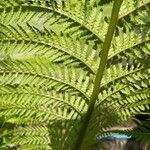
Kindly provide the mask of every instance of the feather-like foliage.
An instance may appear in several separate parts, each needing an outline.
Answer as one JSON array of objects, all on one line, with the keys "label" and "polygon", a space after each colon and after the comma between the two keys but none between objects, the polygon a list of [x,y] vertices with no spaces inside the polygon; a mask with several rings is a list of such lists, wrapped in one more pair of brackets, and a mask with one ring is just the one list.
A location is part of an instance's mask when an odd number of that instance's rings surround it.
[{"label": "feather-like foliage", "polygon": [[[102,56],[101,53],[102,47],[109,23],[113,2],[100,3],[95,0],[91,0],[87,1],[83,0],[79,1],[75,0],[53,0],[0,0],[0,126],[0,148],[5,150],[9,149],[34,150],[72,150],[80,133],[82,124],[90,102],[91,94],[92,94],[98,67]],[[117,28],[111,46],[99,93],[81,149],[86,150],[91,145],[97,142],[95,136],[99,134],[104,134],[105,129],[113,126],[129,119],[135,115],[149,108],[150,100],[150,25],[150,21],[148,17],[150,13],[150,0],[124,0],[120,10]],[[141,134],[136,131],[135,135]],[[144,141],[148,140],[145,136]]]}]

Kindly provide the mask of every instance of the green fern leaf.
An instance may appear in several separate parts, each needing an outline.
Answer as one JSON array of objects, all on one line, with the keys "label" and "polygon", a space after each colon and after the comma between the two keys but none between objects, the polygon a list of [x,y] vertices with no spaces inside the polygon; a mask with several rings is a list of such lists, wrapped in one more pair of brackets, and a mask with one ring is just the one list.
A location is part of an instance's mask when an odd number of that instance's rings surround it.
[{"label": "green fern leaf", "polygon": [[[150,31],[148,27],[150,22],[148,18],[150,0],[144,0],[140,1],[132,0],[114,0],[114,2],[99,2],[95,0],[85,1],[69,0],[65,1],[59,0],[1,0],[0,3],[0,127],[0,149],[41,150],[87,150],[92,144],[97,143],[96,135],[102,135],[106,133],[106,129],[132,118],[137,114],[149,109],[149,101],[150,95],[149,91],[150,83]],[[147,142],[147,133],[144,136]]]}]

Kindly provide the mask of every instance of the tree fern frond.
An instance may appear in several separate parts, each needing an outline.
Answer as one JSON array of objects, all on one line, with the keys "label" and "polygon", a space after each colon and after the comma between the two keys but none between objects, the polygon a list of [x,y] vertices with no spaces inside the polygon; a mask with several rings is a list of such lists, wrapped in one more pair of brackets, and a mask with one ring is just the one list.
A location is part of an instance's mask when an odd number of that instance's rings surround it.
[{"label": "tree fern frond", "polygon": [[119,16],[119,20],[120,19],[126,16],[140,8],[150,3],[150,0],[143,0],[139,1],[135,0],[137,1],[133,0],[124,0],[124,1],[120,10]]},{"label": "tree fern frond", "polygon": [[[79,127],[81,125],[77,124],[79,123],[76,119],[75,121],[71,120],[65,121],[65,120],[62,122],[58,121],[51,125],[47,125],[46,123],[42,124],[34,125],[33,124],[25,127],[22,126],[16,127],[9,133],[13,138],[11,139],[11,143],[13,143],[14,147],[23,149],[25,148],[30,149],[34,149],[33,145],[35,148],[39,148],[40,149],[44,147],[44,149],[54,149],[59,150],[61,147],[61,149],[65,149],[69,147],[70,148],[72,147],[74,143],[74,139],[73,137],[77,136],[77,130],[74,131],[74,127],[77,126]],[[45,139],[44,145],[39,145],[40,142]],[[62,141],[59,139],[61,138],[65,139]],[[9,142],[8,145],[10,144]],[[53,144],[56,143],[58,144]],[[61,126],[61,130],[60,128]],[[28,137],[28,141],[27,139]],[[71,147],[70,145],[71,143]]]},{"label": "tree fern frond", "polygon": [[50,145],[51,143],[49,136],[48,128],[47,127],[43,125],[43,126],[26,127],[24,128],[22,127],[14,129],[14,131],[12,131],[12,133],[14,137],[11,141],[13,144],[12,144],[14,148],[17,147],[17,148],[26,149],[37,149],[37,148],[42,150],[45,149],[45,150],[47,149],[51,149]]},{"label": "tree fern frond", "polygon": [[[101,54],[101,58],[100,62],[95,79],[93,91],[91,95],[91,101],[88,108],[87,112],[85,116],[85,119],[82,126],[81,130],[81,134],[78,138],[74,148],[74,150],[79,149],[87,149],[87,145],[84,143],[88,143],[86,141],[86,137],[91,118],[93,114],[94,108],[96,101],[97,98],[99,93],[100,87],[102,81],[103,75],[104,70],[107,63],[108,54],[111,44],[111,43],[117,22],[120,8],[123,1],[122,0],[120,1],[116,1],[114,2],[111,17],[110,22],[106,36],[102,49]],[[87,137],[89,137],[88,135]]]},{"label": "tree fern frond", "polygon": [[[105,29],[103,30],[101,30],[100,33],[97,33],[97,31],[94,27],[93,29],[94,22],[92,23],[92,27],[90,23],[88,23],[88,19],[85,20],[85,16],[83,10],[83,6],[82,2],[78,3],[75,3],[74,7],[71,7],[69,2],[64,2],[64,5],[67,6],[62,8],[58,6],[61,6],[57,3],[55,10],[51,5],[48,8],[46,5],[45,1],[44,1],[39,4],[38,4],[34,1],[33,0],[31,5],[28,5],[26,1],[24,1],[22,5],[21,3],[21,7],[38,8],[40,11],[40,9],[44,10],[43,9],[48,12],[51,11],[59,15],[60,16],[65,17],[72,21],[73,25],[74,23],[78,24],[79,27],[84,27],[86,31],[90,31],[90,33],[96,37],[99,41],[103,41],[101,40],[103,39],[105,34],[103,32],[105,31],[105,33],[108,26],[108,24],[102,20],[104,22],[103,26],[100,26],[99,29],[103,27]],[[12,7],[11,3],[10,5],[5,3],[5,6],[10,7]],[[98,6],[97,8],[94,8],[99,10]],[[65,28],[66,24],[64,21],[65,26],[64,26]],[[20,3],[17,5],[20,6]],[[15,6],[16,7],[17,7],[16,3]],[[103,37],[101,37],[102,35],[103,34]],[[72,12],[72,13],[69,12],[73,11]],[[67,22],[68,24],[70,23],[68,22]],[[59,25],[60,24],[56,25],[59,26]],[[57,31],[59,29],[58,27]],[[61,27],[62,29],[62,26]]]},{"label": "tree fern frond", "polygon": [[[82,100],[81,101],[81,97],[72,96],[72,95],[66,92],[67,93],[59,93],[53,90],[48,90],[36,87],[21,86],[14,89],[14,88],[7,85],[8,86],[0,86],[1,91],[0,94],[3,100],[8,98],[7,102],[12,103],[18,102],[23,105],[24,104],[25,104],[22,97],[28,97],[28,101],[26,101],[26,103],[34,106],[34,105],[45,106],[51,108],[57,108],[57,107],[61,108],[65,107],[71,110],[72,109],[78,113],[78,114],[82,115],[83,112],[86,111],[87,107],[86,103]],[[32,105],[31,103],[32,100]]]},{"label": "tree fern frond", "polygon": [[[130,85],[131,86],[122,85],[122,88],[118,83],[118,88],[119,88],[118,90],[116,85],[116,89],[109,88],[111,89],[107,91],[103,91],[103,92],[104,93],[99,95],[99,100],[96,105],[96,108],[94,109],[101,109],[101,107],[106,107],[107,109],[111,109],[112,106],[114,108],[116,113],[121,114],[121,109],[123,113],[123,109],[124,109],[125,111],[126,106],[127,108],[128,113],[124,113],[124,115],[128,116],[130,114],[140,112],[146,109],[146,108],[149,109],[148,105],[146,104],[149,104],[149,100],[148,100],[150,95],[149,94],[149,89],[145,88],[145,87],[138,89],[135,88],[136,86],[135,87]],[[95,117],[99,115],[97,113],[98,111],[99,110],[95,110]],[[146,84],[149,85],[149,83]],[[108,103],[105,102],[108,101]],[[131,107],[131,111],[130,109]],[[119,118],[121,118],[120,116]],[[94,124],[96,124],[95,122]]]},{"label": "tree fern frond", "polygon": [[[120,35],[119,36],[114,38],[112,46],[109,53],[109,59],[118,55],[121,53],[126,53],[129,49],[131,53],[132,53],[132,52],[136,54],[136,53],[140,52],[140,53],[144,52],[142,53],[147,52],[148,54],[149,50],[150,49],[146,49],[148,50],[143,52],[143,50],[141,48],[139,52],[139,47],[141,46],[142,48],[145,43],[146,46],[149,45],[150,41],[150,34],[149,30],[144,36],[144,39],[143,36],[141,33],[138,34],[133,31],[132,32],[128,32],[126,33],[120,32]],[[142,50],[142,52],[140,51]]]},{"label": "tree fern frond", "polygon": [[[102,91],[99,95],[99,96],[98,100],[99,99],[96,104],[96,107],[100,106],[98,105],[102,105],[104,104],[105,106],[106,101],[110,102],[108,103],[115,102],[116,99],[120,99],[120,104],[124,104],[121,100],[123,97],[123,96],[127,95],[127,96],[132,94],[130,93],[134,93],[138,90],[142,90],[146,88],[148,88],[149,82],[149,78],[145,77],[144,78],[145,74],[140,74],[143,76],[139,78],[140,77],[134,76],[134,78],[131,77],[132,80],[130,80],[130,79],[125,82],[117,82],[114,84],[110,85],[110,87],[106,89],[102,90]],[[114,99],[113,101],[111,100]]]},{"label": "tree fern frond", "polygon": [[[50,13],[46,13],[42,12],[38,14],[40,15],[36,15],[37,13],[31,11],[27,11],[27,13],[25,8],[22,10],[20,7],[16,10],[12,9],[8,10],[8,15],[4,10],[4,13],[2,13],[1,20],[1,24],[2,32],[1,36],[2,42],[4,41],[9,43],[9,41],[13,41],[18,45],[22,40],[22,45],[24,41],[24,46],[26,46],[31,43],[37,45],[34,49],[38,47],[38,46],[42,46],[45,48],[45,52],[48,47],[52,47],[51,48],[52,51],[50,51],[51,55],[49,54],[52,59],[52,61],[59,62],[66,60],[65,64],[70,64],[74,62],[74,64],[85,64],[88,69],[95,74],[98,64],[94,62],[98,62],[99,61],[98,56],[98,51],[93,50],[93,44],[86,44],[86,41],[76,42],[76,39],[70,38],[69,37],[64,35],[65,36],[56,35],[63,31],[62,24],[60,21],[61,27],[56,27],[58,23],[59,22],[55,23],[57,19],[55,16],[48,19]],[[40,20],[40,18],[47,18],[47,20],[51,23],[48,23],[48,28],[46,27],[47,25],[45,25],[45,21]],[[53,23],[56,28],[56,30],[52,29]],[[10,16],[10,11],[12,15],[11,18],[7,18],[7,16]],[[81,56],[80,53],[84,53]],[[58,31],[57,31],[59,28],[60,32]],[[82,52],[83,48],[85,50]],[[41,27],[42,25],[42,29],[40,29]],[[63,21],[66,22],[66,20]],[[51,28],[49,28],[50,25]],[[59,15],[58,18],[59,20]]]},{"label": "tree fern frond", "polygon": [[146,73],[149,69],[148,66],[146,66],[139,64],[135,66],[133,65],[130,66],[130,69],[128,69],[129,65],[127,64],[125,67],[120,64],[118,65],[112,65],[110,68],[106,69],[104,73],[104,77],[102,81],[102,87],[106,85],[107,87],[110,83],[117,82],[116,80],[122,80],[122,81],[131,77],[132,78],[134,79],[134,75],[136,79],[136,76],[140,78],[141,77],[143,72],[146,71]]},{"label": "tree fern frond", "polygon": [[69,0],[65,1],[59,0],[1,0],[0,3],[0,97],[0,145],[0,149],[21,149],[32,150],[36,149],[47,150],[83,150],[88,149],[88,146],[96,142],[96,135],[105,133],[105,129],[131,118],[136,114],[149,108],[150,67],[149,63],[150,35],[149,28],[150,21],[147,19],[149,15],[149,0],[143,0],[139,2],[135,0],[123,0],[115,0],[114,3],[110,1],[83,0],[79,1],[75,0]]},{"label": "tree fern frond", "polygon": [[[119,99],[119,96],[113,97],[109,100],[109,103],[101,103],[95,110],[91,119],[91,124],[89,125],[87,135],[90,137],[94,137],[92,138],[87,138],[87,141],[93,143],[95,142],[96,144],[96,139],[95,135],[101,135],[103,134],[105,129],[108,128],[109,128],[117,124],[117,122],[121,124],[121,123],[129,118],[134,115],[146,109],[150,109],[146,105],[150,103],[149,98],[150,98],[149,91],[144,89],[143,92],[143,93],[137,93],[137,91],[134,93],[131,92],[131,95],[127,96],[127,98],[122,95]],[[103,114],[101,110],[103,110],[103,112],[108,114],[107,118],[103,118],[104,115]],[[120,107],[124,105],[128,107],[129,108],[122,108]],[[139,101],[139,97],[141,98],[140,103]],[[118,97],[118,103],[116,100]],[[100,118],[101,122],[99,120]],[[140,91],[142,92],[142,90]],[[138,92],[140,92],[139,90]]]},{"label": "tree fern frond", "polygon": [[99,95],[99,99],[96,104],[96,107],[98,107],[102,105],[106,105],[107,102],[105,101],[108,101],[108,106],[110,103],[110,106],[113,102],[115,103],[117,99],[119,103],[120,104],[116,103],[119,105],[125,105],[126,102],[128,103],[127,101],[124,103],[125,102],[121,100],[124,99],[124,96],[128,96],[134,94],[132,93],[137,93],[139,90],[139,92],[144,90],[148,88],[150,83],[149,82],[149,77],[146,72],[145,74],[144,72],[139,75],[141,76],[136,75],[130,76],[132,77],[127,77],[127,79],[123,81],[116,82],[115,84],[110,85],[110,87],[103,90],[102,91]]},{"label": "tree fern frond", "polygon": [[[126,83],[120,81],[119,83],[115,82],[115,86],[113,83],[109,88],[105,88],[108,90],[101,90],[101,94],[100,92],[99,97],[95,105],[95,109],[91,118],[90,125],[89,124],[87,135],[90,137],[94,137],[92,138],[86,138],[90,141],[87,142],[94,140],[93,143],[97,141],[96,140],[93,135],[102,134],[104,129],[109,128],[115,125],[116,125],[117,122],[120,123],[125,120],[129,119],[130,117],[147,109],[149,110],[149,106],[148,106],[150,102],[149,99],[149,91],[148,86],[150,85],[149,80],[149,76],[144,76],[148,74],[147,73],[141,77],[144,79],[138,78],[132,79],[132,82],[135,80],[136,83],[130,83],[129,79]],[[107,118],[103,118],[103,112],[108,114]],[[100,120],[102,121],[100,123],[99,119]],[[139,82],[139,83],[136,82],[140,81]],[[139,85],[138,87],[136,86]],[[124,108],[121,107],[126,107]]]},{"label": "tree fern frond", "polygon": [[[67,65],[72,65],[79,66],[80,64],[85,66],[85,69],[89,70],[91,73],[95,73],[96,71],[99,60],[98,56],[98,52],[97,52],[93,49],[92,48],[92,44],[90,45],[85,44],[85,41],[80,42],[76,42],[72,39],[67,38],[63,39],[58,37],[60,40],[58,43],[58,39],[56,43],[56,37],[50,40],[49,43],[43,42],[37,41],[39,40],[19,39],[20,40],[12,39],[7,39],[1,40],[1,51],[2,49],[1,59],[5,59],[5,57],[9,57],[14,60],[30,59],[36,57],[40,57],[40,55],[46,57],[51,61],[55,63],[59,63],[61,62]],[[84,50],[84,51],[81,50],[85,49]],[[11,44],[11,49],[10,47]]]},{"label": "tree fern frond", "polygon": [[[35,85],[39,85],[37,86],[43,85],[47,86],[50,88],[57,86],[57,90],[68,90],[73,89],[80,93],[81,92],[84,96],[88,98],[90,95],[92,88],[92,78],[89,76],[85,76],[88,74],[80,69],[70,68],[70,66],[68,71],[67,67],[61,66],[52,65],[48,62],[44,63],[44,59],[41,60],[35,61],[13,61],[15,62],[9,61],[1,61],[0,65],[1,69],[1,84],[23,85],[28,84]],[[78,79],[79,72],[81,73],[79,78]]]},{"label": "tree fern frond", "polygon": [[[139,61],[139,58],[142,58],[143,60],[142,56],[146,55],[149,51],[149,49],[147,49],[147,52],[142,50],[142,49],[138,47],[145,47],[143,46],[149,44],[149,40],[150,34],[148,26],[150,25],[148,24],[150,23],[143,21],[147,19],[144,17],[148,16],[149,12],[149,5],[146,1],[142,2],[142,1],[139,2],[133,1],[133,3],[137,3],[137,5],[141,3],[141,4],[145,4],[144,6],[139,9],[134,9],[137,10],[133,13],[129,14],[129,16],[121,20],[120,21],[118,24],[119,27],[115,37],[114,38],[113,43],[111,47],[109,55],[109,59],[115,57],[115,56],[118,57],[121,55],[121,57],[125,55],[127,56],[125,57],[131,57],[131,59],[138,59],[137,61]],[[130,2],[132,3],[132,1],[131,0],[128,5],[130,6]],[[124,1],[125,3],[127,2],[125,1]],[[136,7],[136,4],[135,5]],[[123,8],[123,5],[122,6]]]},{"label": "tree fern frond", "polygon": [[[9,103],[9,102],[6,103],[2,101],[1,104],[0,108],[1,110],[0,116],[5,116],[7,120],[7,122],[13,123],[13,121],[17,121],[17,119],[15,118],[21,119],[24,124],[28,121],[29,124],[29,122],[33,124],[34,123],[36,124],[44,122],[48,123],[51,122],[51,124],[58,121],[63,121],[71,119],[73,120],[78,118],[76,117],[78,116],[75,112],[71,111],[72,112],[68,113],[68,109],[62,108],[64,109],[56,109],[54,111],[53,107],[51,108],[49,108],[45,106],[37,106],[39,105],[31,106],[30,104],[22,105],[19,103],[12,103],[14,102]],[[6,99],[2,97],[4,100]],[[22,98],[18,99],[21,100],[21,99]],[[23,98],[22,100],[24,100]],[[26,119],[23,119],[24,118]]]},{"label": "tree fern frond", "polygon": [[130,113],[131,115],[131,112],[134,113],[140,112],[145,110],[145,108],[149,109],[148,105],[146,104],[150,104],[149,98],[150,100],[150,94],[149,89],[144,90],[146,89],[143,90],[141,92],[140,90],[136,92],[131,95],[130,95],[125,99],[127,100],[123,102],[126,102],[123,104],[126,104],[122,107],[121,107],[120,111],[125,110],[131,111]]},{"label": "tree fern frond", "polygon": [[133,23],[136,25],[141,25],[139,26],[144,25],[145,25],[149,23],[149,19],[145,18],[148,17],[150,12],[149,7],[150,9],[150,4],[146,5],[147,6],[140,8],[142,9],[136,10],[137,11],[129,16],[132,24]]}]

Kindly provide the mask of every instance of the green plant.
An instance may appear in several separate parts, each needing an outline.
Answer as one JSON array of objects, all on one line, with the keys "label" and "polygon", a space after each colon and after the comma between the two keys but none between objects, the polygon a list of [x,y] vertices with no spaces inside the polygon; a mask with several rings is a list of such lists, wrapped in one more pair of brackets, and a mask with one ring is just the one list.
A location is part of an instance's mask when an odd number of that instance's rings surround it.
[{"label": "green plant", "polygon": [[[132,118],[135,115],[149,108],[150,90],[149,91],[150,79],[150,30],[149,28],[150,0],[123,0],[115,0],[113,6],[113,2],[107,1],[106,2],[94,0],[63,0],[0,0],[0,120],[1,126],[0,130],[1,140],[1,149],[5,149],[50,150],[86,150],[91,145],[97,143],[96,135],[103,135],[108,128]],[[113,8],[112,18],[110,15]]]}]

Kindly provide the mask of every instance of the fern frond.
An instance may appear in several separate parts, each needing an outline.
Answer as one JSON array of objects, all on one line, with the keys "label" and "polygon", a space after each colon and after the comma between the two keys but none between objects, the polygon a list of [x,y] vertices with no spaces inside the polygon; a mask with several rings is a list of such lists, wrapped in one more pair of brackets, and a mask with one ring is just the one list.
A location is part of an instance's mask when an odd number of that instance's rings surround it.
[{"label": "fern frond", "polygon": [[[106,83],[107,87],[106,88],[102,87],[101,92],[97,101],[95,105],[95,109],[93,113],[92,117],[90,121],[91,122],[88,128],[87,136],[92,138],[87,138],[88,142],[96,142],[96,138],[93,137],[96,135],[103,134],[103,130],[104,130],[113,126],[122,122],[129,119],[130,118],[134,115],[139,113],[144,110],[149,109],[149,88],[148,88],[150,84],[149,82],[149,78],[148,72],[147,68],[145,74],[144,71],[140,73],[131,75],[131,76],[125,75],[122,80],[120,79],[116,82],[112,83],[107,85],[107,82]],[[107,118],[103,118],[104,114],[102,113],[107,113]],[[115,73],[111,73],[111,75],[115,75]],[[111,77],[107,78],[111,80]]]},{"label": "fern frond", "polygon": [[[14,43],[14,47],[16,44],[19,49],[19,44],[20,44],[25,47],[28,48],[27,44],[33,44],[33,48],[37,50],[37,53],[39,51],[36,49],[42,47],[46,52],[43,51],[44,54],[47,55],[52,58],[52,61],[59,62],[66,60],[65,64],[85,64],[93,74],[97,68],[95,61],[99,62],[98,61],[98,50],[97,52],[91,47],[93,47],[92,43],[87,45],[85,40],[77,43],[75,38],[69,38],[64,31],[62,23],[67,21],[66,20],[62,22],[58,23],[58,21],[56,24],[57,17],[53,16],[49,16],[49,12],[43,12],[41,9],[41,12],[37,14],[35,11],[25,8],[19,7],[15,9],[7,9],[2,11],[1,21],[0,25],[2,29],[1,35],[1,39],[2,45],[6,45],[8,41],[8,45]],[[61,32],[63,32],[64,36],[62,37],[60,36]],[[62,24],[61,25],[61,27],[57,27],[58,24]],[[7,18],[11,14],[11,18]],[[58,20],[62,18],[59,19],[60,16],[58,14]],[[41,17],[41,19],[45,18],[45,20],[40,20]],[[54,28],[53,30],[53,26],[57,29],[55,30]],[[36,56],[40,54],[36,53]],[[80,53],[84,53],[81,56]],[[59,29],[61,31],[56,31]],[[82,52],[83,48],[85,50]]]},{"label": "fern frond", "polygon": [[[110,49],[109,55],[109,59],[110,59],[120,54],[120,56],[122,52],[124,54],[129,53],[127,54],[132,53],[130,54],[134,53],[136,55],[135,58],[138,57],[142,58],[143,53],[148,54],[149,54],[149,48],[145,50],[145,48],[144,49],[141,49],[141,47],[143,48],[144,46],[147,47],[149,47],[150,41],[150,31],[147,31],[147,33],[145,33],[144,38],[142,33],[135,33],[135,31],[125,33],[124,34],[122,30],[119,35],[120,36],[115,37],[113,41],[112,47]],[[140,54],[141,52],[141,56]]]},{"label": "fern frond", "polygon": [[[131,118],[136,114],[149,108],[149,101],[150,95],[149,91],[150,79],[149,52],[150,46],[150,41],[149,20],[145,18],[149,16],[149,8],[150,0],[134,1],[136,0],[124,0],[119,14],[119,10],[123,0],[118,0],[114,2],[116,3],[92,0],[86,1],[69,0],[65,1],[59,0],[0,0],[0,100],[0,124],[2,128],[1,132],[0,143],[2,149],[21,149],[32,150],[36,149],[47,150],[84,150],[97,141],[95,135],[104,133],[105,129]],[[113,14],[110,16],[111,10]]]},{"label": "fern frond", "polygon": [[[135,92],[130,92],[130,94],[125,96],[124,97],[122,101],[122,103],[120,100],[119,104],[124,103],[124,106],[120,106],[122,107],[117,111],[121,111],[119,112],[124,114],[121,115],[126,116],[124,115],[128,116],[139,113],[145,110],[145,109],[149,109],[149,106],[146,104],[149,104],[149,99],[150,97],[149,92],[148,90],[150,89],[144,89],[140,90],[136,90]],[[119,106],[117,103],[116,107],[117,105]]]},{"label": "fern frond", "polygon": [[[86,111],[86,107],[87,107],[84,101],[80,98],[72,95],[66,92],[67,93],[59,93],[53,90],[48,90],[36,87],[21,86],[14,89],[14,88],[7,85],[8,86],[2,86],[0,87],[1,91],[0,94],[2,98],[2,102],[6,100],[8,98],[7,102],[12,104],[16,102],[16,104],[19,103],[22,105],[24,105],[25,104],[24,99],[26,99],[28,96],[28,101],[26,101],[26,104],[35,105],[40,106],[44,105],[42,106],[50,107],[51,109],[57,107],[61,108],[65,107],[71,110],[72,109],[78,113],[78,114],[82,115],[83,112]],[[31,103],[32,100],[32,104]]]},{"label": "fern frond", "polygon": [[[119,57],[117,58],[124,57],[124,56],[135,60],[136,58],[138,62],[140,58],[141,59],[143,59],[143,56],[148,54],[149,52],[149,47],[146,52],[144,47],[143,49],[142,47],[149,45],[150,31],[148,27],[149,26],[149,22],[147,21],[146,16],[148,16],[149,12],[149,5],[150,1],[139,1],[141,2],[133,1],[124,1],[124,3],[126,3],[128,7],[126,8],[130,10],[130,6],[136,9],[132,12],[134,13],[129,13],[128,16],[124,17],[123,18],[119,20],[117,33],[112,42],[113,42],[111,47],[109,55],[109,59],[114,59],[114,57]],[[124,7],[124,4],[121,6]]]},{"label": "fern frond", "polygon": [[[148,68],[150,67],[146,66],[139,64],[135,66],[133,65],[129,66],[128,64],[124,67],[123,65],[119,64],[117,65],[113,65],[109,68],[105,70],[104,75],[104,77],[102,83],[102,87],[104,86],[108,86],[110,84],[114,82],[117,82],[117,80],[122,80],[122,81],[129,78],[142,78],[142,73],[143,75],[144,71],[146,72],[150,72],[148,70],[150,69]],[[130,69],[127,68],[130,67]],[[143,77],[146,78],[146,76]],[[147,76],[148,78],[148,75]]]},{"label": "fern frond", "polygon": [[[89,21],[88,23],[89,18],[86,18],[85,20],[85,14],[83,10],[84,10],[84,4],[81,3],[83,2],[74,3],[73,7],[71,3],[71,0],[68,2],[64,2],[62,5],[62,2],[54,3],[56,4],[55,9],[53,7],[49,1],[48,3],[50,4],[48,7],[44,0],[39,3],[35,2],[37,1],[31,1],[33,2],[29,5],[26,1],[23,1],[22,3],[19,1],[14,1],[11,3],[7,3],[3,2],[2,2],[1,6],[4,3],[4,6],[11,7],[17,7],[19,6],[28,8],[41,9],[47,12],[49,12],[49,11],[54,13],[57,15],[61,16],[61,24],[64,23],[64,27],[67,29],[68,28],[74,25],[74,24],[78,26],[77,28],[70,28],[73,29],[71,32],[69,28],[69,33],[70,33],[78,32],[77,30],[84,28],[86,30],[82,32],[88,33],[86,32],[90,30],[90,34],[97,38],[99,41],[103,41],[104,36],[107,30],[108,24],[102,20],[100,20],[104,22],[104,24],[100,24],[99,21],[97,26],[95,23],[95,27],[99,27],[99,29],[104,29],[97,32],[97,31],[94,27],[93,29],[94,23],[94,21],[98,18],[94,18],[94,16],[92,16],[92,25]],[[100,8],[99,7],[95,7],[97,13]],[[54,28],[59,27],[59,24],[54,26]],[[90,9],[89,9],[89,11],[94,11]],[[65,22],[67,18],[68,22]],[[102,15],[97,15],[97,17],[100,16]],[[62,27],[63,25],[61,25],[61,29]],[[59,30],[59,28],[56,29]],[[14,2],[14,4],[12,3]],[[88,10],[87,8],[86,10]],[[65,16],[65,20],[64,18]],[[66,6],[63,6],[64,5]],[[63,18],[63,21],[62,20]],[[102,26],[99,26],[100,25]],[[80,36],[80,33],[79,34]]]},{"label": "fern frond", "polygon": [[[134,115],[140,113],[140,112],[146,110],[144,109],[149,109],[146,104],[150,104],[149,97],[150,99],[149,91],[144,89],[144,90],[138,91],[138,90],[134,92],[129,92],[132,94],[126,97],[124,95],[120,94],[120,98],[116,93],[116,96],[110,98],[108,103],[102,103],[97,107],[96,107],[92,117],[91,119],[91,123],[88,128],[88,132],[87,135],[92,138],[87,138],[87,141],[92,143],[96,143],[97,139],[96,139],[95,135],[103,135],[105,131],[106,127],[107,129],[109,128],[116,125],[116,124],[120,124],[124,121],[130,118]],[[103,118],[104,114],[103,116],[102,109],[104,113],[107,113],[107,118]],[[122,106],[126,106],[126,104],[128,108],[121,108]],[[118,102],[116,100],[117,98]],[[101,122],[99,121],[100,119],[101,121]],[[140,102],[139,100],[140,97]],[[143,91],[143,93],[141,92]]]},{"label": "fern frond", "polygon": [[[73,89],[75,89],[71,91],[75,91],[80,93],[80,92],[87,98],[89,97],[92,89],[88,88],[90,81],[92,86],[92,79],[90,79],[90,77],[86,77],[86,73],[85,72],[81,70],[81,72],[77,69],[77,70],[74,68],[70,68],[69,70],[65,67],[56,65],[52,66],[51,67],[49,62],[44,64],[44,63],[45,62],[40,60],[39,62],[33,61],[28,61],[24,62],[18,61],[13,62],[9,61],[1,61],[0,65],[1,71],[1,77],[0,75],[1,80],[1,84],[8,84],[15,85],[15,84],[19,85],[23,85],[27,84],[39,86],[46,86],[49,88],[56,87],[57,91],[61,90],[65,90],[70,91]],[[78,79],[79,72],[81,73],[79,78]]]},{"label": "fern frond", "polygon": [[[37,58],[41,56],[46,57],[52,62],[57,63],[65,63],[63,64],[68,65],[75,66],[84,65],[86,69],[90,72],[95,74],[98,64],[99,61],[98,54],[93,48],[92,50],[92,45],[89,45],[85,44],[85,41],[79,42],[66,38],[55,37],[48,43],[45,42],[41,42],[37,40],[21,39],[15,40],[17,39],[7,39],[1,40],[1,51],[2,49],[1,59],[5,59],[5,58],[9,57],[14,60],[24,60],[33,58],[37,57]],[[58,39],[60,39],[59,41],[58,43]]]},{"label": "fern frond", "polygon": [[140,8],[145,6],[146,5],[150,3],[150,1],[148,0],[141,0],[139,1],[135,0],[137,1],[133,0],[124,0],[122,6],[120,10],[119,17],[120,19],[130,14],[131,13],[132,13]]},{"label": "fern frond", "polygon": [[37,126],[33,127],[27,127],[25,128],[21,127],[17,129],[17,128],[12,132],[14,137],[14,139],[13,137],[11,141],[13,146],[13,147],[17,147],[23,149],[34,149],[32,150],[41,149],[39,150],[48,149],[53,149],[50,146],[51,142],[49,136],[48,128],[45,126]]}]

